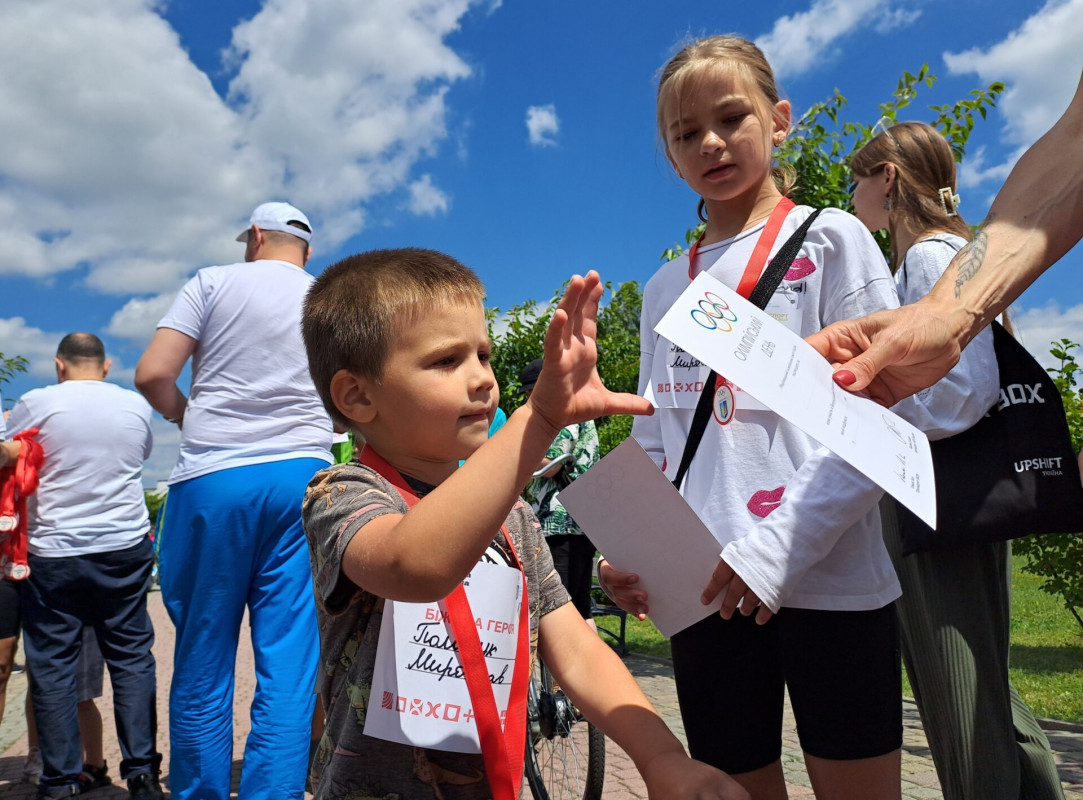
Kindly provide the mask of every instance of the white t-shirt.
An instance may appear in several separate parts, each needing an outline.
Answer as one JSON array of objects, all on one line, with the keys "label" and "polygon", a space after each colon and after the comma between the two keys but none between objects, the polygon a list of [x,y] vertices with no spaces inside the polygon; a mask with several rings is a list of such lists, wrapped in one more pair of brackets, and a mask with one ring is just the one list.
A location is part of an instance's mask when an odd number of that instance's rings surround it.
[{"label": "white t-shirt", "polygon": [[152,451],[151,408],[141,395],[106,382],[93,380],[70,380],[26,393],[11,411],[10,426],[14,432],[37,426],[44,457],[38,490],[28,501],[28,552],[40,557],[62,557],[120,550],[133,546],[149,533],[150,526],[141,479],[142,464]]},{"label": "white t-shirt", "polygon": [[331,463],[332,424],[311,380],[300,327],[303,300],[313,278],[301,268],[284,261],[261,260],[202,269],[185,285],[158,327],[175,329],[197,340],[192,363],[192,385],[185,414],[178,462],[169,479],[170,484],[223,469],[308,456]]},{"label": "white t-shirt", "polygon": [[[723,547],[722,557],[773,612],[782,606],[832,610],[873,610],[894,600],[902,593],[883,544],[878,507],[882,489],[794,426],[737,391],[736,410],[727,425],[710,419],[680,491]],[[838,209],[825,209],[811,227],[797,258],[766,310],[803,337],[830,323],[898,305],[894,283],[883,257],[869,233],[857,219]],[[649,382],[691,385],[705,381],[709,369],[653,331],[656,324],[690,282],[686,255],[663,266],[645,286],[641,326],[640,395]],[[635,417],[632,434],[672,479],[681,459],[698,394],[677,395],[654,392],[661,406],[652,417]],[[736,287],[764,225],[759,225],[731,239],[701,248],[696,265],[729,286]],[[813,210],[800,205],[789,214],[772,249],[773,255]]]},{"label": "white t-shirt", "polygon": [[0,394],[0,441],[4,441],[7,437],[6,428],[6,422],[3,415],[3,411],[2,394]]},{"label": "white t-shirt", "polygon": [[[931,440],[938,440],[967,430],[983,417],[999,398],[999,372],[993,345],[992,329],[987,327],[963,350],[958,363],[946,376],[933,386],[903,400],[892,409],[927,434]],[[938,234],[935,238],[917,242],[907,251],[903,264],[895,275],[900,301],[904,305],[915,302],[925,296],[939,279],[956,253],[966,242],[963,238],[949,234]]]}]

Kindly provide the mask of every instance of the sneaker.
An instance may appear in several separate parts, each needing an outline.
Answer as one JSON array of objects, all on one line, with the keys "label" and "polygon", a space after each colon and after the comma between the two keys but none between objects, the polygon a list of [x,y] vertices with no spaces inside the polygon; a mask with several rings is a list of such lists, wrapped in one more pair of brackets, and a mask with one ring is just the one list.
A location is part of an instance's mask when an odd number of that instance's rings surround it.
[{"label": "sneaker", "polygon": [[82,771],[79,776],[79,781],[80,793],[84,793],[99,788],[112,785],[112,780],[108,773],[107,763],[103,761],[102,767],[96,767],[86,764],[83,765]]},{"label": "sneaker", "polygon": [[158,776],[154,774],[143,772],[135,775],[128,779],[127,783],[129,792],[130,800],[164,800],[164,796],[160,786]]},{"label": "sneaker", "polygon": [[25,781],[34,785],[38,784],[43,771],[43,765],[41,753],[38,748],[31,748],[25,759],[22,776]]}]

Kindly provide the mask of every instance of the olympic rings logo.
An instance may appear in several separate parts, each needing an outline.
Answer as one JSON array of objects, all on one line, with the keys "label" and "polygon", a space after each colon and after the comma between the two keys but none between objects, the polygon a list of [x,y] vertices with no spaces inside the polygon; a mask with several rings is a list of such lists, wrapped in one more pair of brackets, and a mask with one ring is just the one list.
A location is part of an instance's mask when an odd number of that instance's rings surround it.
[{"label": "olympic rings logo", "polygon": [[727,302],[713,292],[706,292],[703,299],[698,302],[698,308],[691,311],[692,319],[703,328],[710,330],[719,330],[723,332],[729,332],[733,330],[733,323],[737,321],[737,316],[730,308]]}]

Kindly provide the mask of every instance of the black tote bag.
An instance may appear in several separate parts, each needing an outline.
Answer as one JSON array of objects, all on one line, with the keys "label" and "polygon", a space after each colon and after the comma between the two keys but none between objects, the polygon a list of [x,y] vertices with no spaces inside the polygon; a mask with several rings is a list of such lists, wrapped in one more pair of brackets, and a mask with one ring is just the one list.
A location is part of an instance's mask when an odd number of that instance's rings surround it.
[{"label": "black tote bag", "polygon": [[1012,539],[1031,534],[1083,532],[1083,489],[1060,395],[1050,375],[1000,324],[992,322],[994,346],[999,372],[1000,396],[996,405],[968,431],[931,443],[937,496],[937,527],[935,531],[901,505],[897,505],[903,554]]}]

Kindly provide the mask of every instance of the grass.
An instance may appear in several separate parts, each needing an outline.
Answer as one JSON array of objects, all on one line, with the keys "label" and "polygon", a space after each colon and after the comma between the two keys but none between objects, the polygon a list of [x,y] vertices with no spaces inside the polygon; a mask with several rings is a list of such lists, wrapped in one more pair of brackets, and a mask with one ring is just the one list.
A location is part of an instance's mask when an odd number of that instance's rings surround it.
[{"label": "grass", "polygon": [[[1011,681],[1037,716],[1083,723],[1083,631],[1059,599],[1040,591],[1040,578],[1021,572],[1023,558],[1013,559],[1013,583],[1010,670]],[[670,657],[669,643],[649,620],[641,622],[629,616],[626,640],[631,651],[655,656]],[[904,693],[912,697],[909,684],[904,673]]]}]

